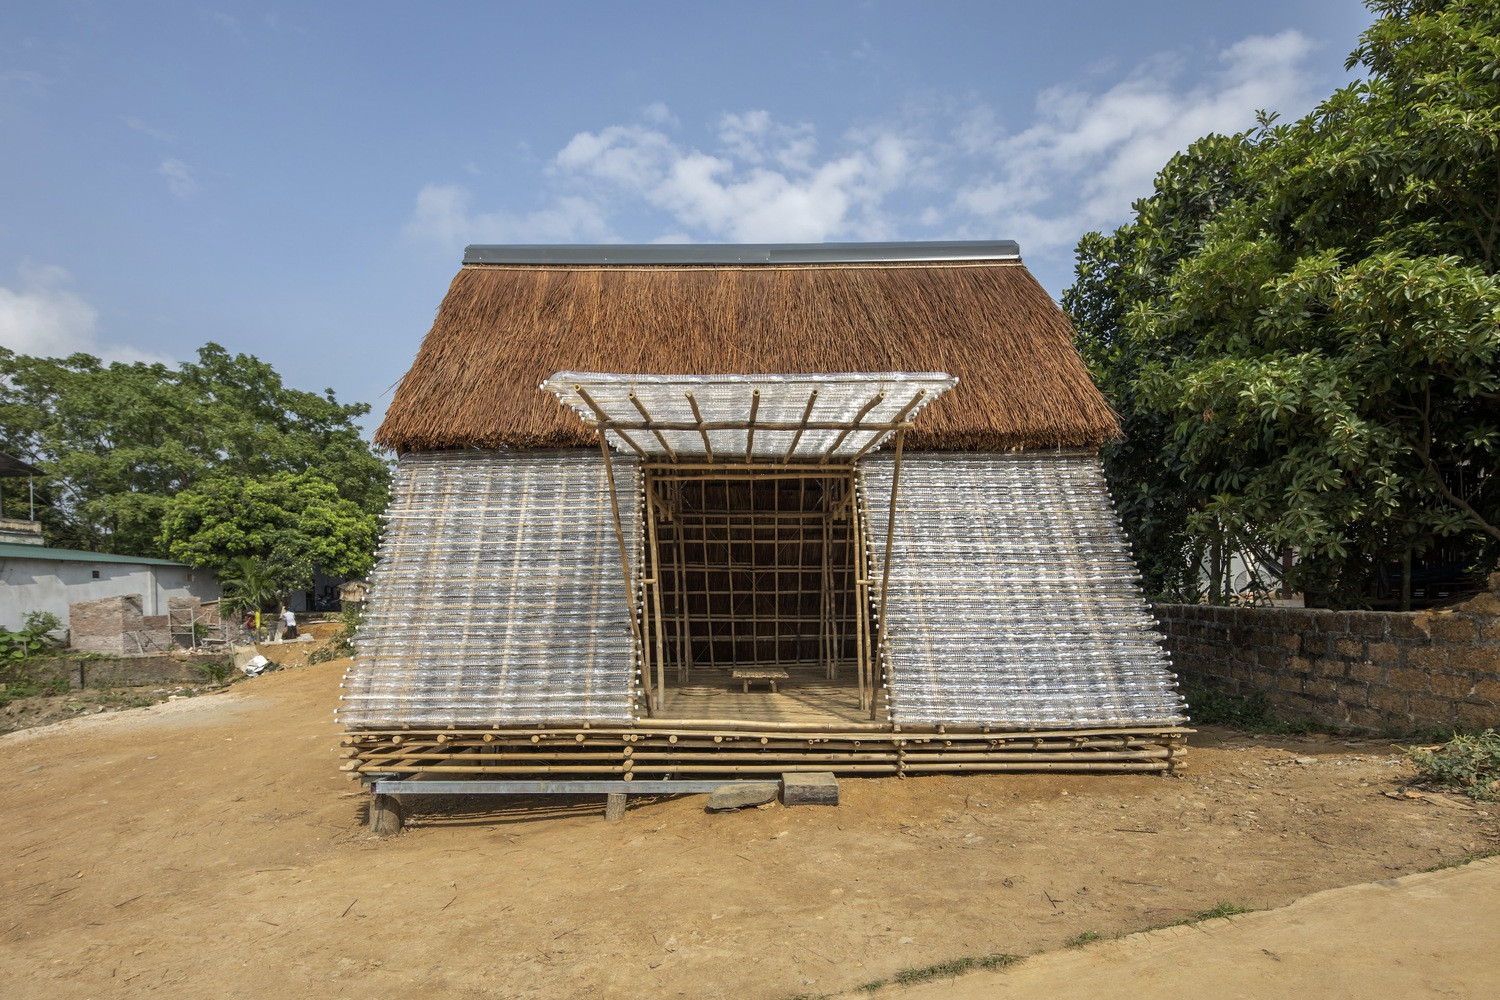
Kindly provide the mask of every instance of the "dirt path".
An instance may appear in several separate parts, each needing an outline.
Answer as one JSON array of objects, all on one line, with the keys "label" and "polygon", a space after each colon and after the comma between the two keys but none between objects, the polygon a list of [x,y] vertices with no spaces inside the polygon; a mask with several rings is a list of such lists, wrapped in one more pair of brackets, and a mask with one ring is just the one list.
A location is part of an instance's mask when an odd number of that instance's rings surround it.
[{"label": "dirt path", "polygon": [[86,718],[0,737],[13,774],[0,831],[0,978],[13,996],[182,995],[267,998],[301,996],[513,997],[670,995],[775,997],[833,992],[959,956],[1052,950],[1085,931],[1109,936],[1179,919],[1224,901],[1265,908],[1329,887],[1387,878],[1500,844],[1495,815],[1457,800],[1385,797],[1411,774],[1388,743],[1332,740],[1256,740],[1215,732],[1196,739],[1187,777],[1032,775],[843,781],[844,806],[705,815],[701,798],[633,802],[623,824],[603,824],[598,801],[422,817],[397,839],[371,838],[360,824],[365,795],[338,771],[334,706],[341,660],[243,682],[224,694]]},{"label": "dirt path", "polygon": [[1493,997],[1500,978],[1500,957],[1494,946],[1500,935],[1500,858],[1455,868],[1329,890],[1304,897],[1283,908],[1138,935],[1038,956],[1000,972],[981,972],[900,991],[901,1000],[980,1000],[1039,997],[1123,1000],[1175,994],[1187,982],[1195,995],[1262,1000],[1299,1000],[1306,997],[1364,997],[1397,1000]]}]

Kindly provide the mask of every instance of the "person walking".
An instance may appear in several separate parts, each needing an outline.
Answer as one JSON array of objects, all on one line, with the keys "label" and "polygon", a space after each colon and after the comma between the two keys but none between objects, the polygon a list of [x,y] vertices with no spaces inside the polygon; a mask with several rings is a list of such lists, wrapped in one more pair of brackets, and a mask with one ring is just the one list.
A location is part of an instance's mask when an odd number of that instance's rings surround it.
[{"label": "person walking", "polygon": [[297,626],[295,613],[292,609],[287,608],[282,615],[284,623],[284,629],[282,637],[284,641],[294,639],[298,636]]}]

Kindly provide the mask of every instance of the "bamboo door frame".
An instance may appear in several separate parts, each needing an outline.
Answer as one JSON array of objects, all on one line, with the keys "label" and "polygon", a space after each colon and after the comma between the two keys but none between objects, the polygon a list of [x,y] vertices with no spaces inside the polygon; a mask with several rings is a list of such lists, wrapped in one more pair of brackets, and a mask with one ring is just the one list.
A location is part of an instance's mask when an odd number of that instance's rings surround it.
[{"label": "bamboo door frame", "polygon": [[[870,613],[877,596],[872,590],[866,519],[856,493],[860,488],[858,459],[840,463],[658,461],[645,456],[639,463],[643,526],[641,542],[646,552],[638,596],[632,581],[630,552],[623,526],[611,452],[603,433],[598,437],[604,463],[632,631],[639,658],[639,671],[647,714],[654,717],[662,711],[665,687],[666,635],[661,596],[661,562],[657,531],[658,518],[666,522],[674,515],[657,494],[655,484],[690,479],[762,479],[766,478],[843,479],[847,481],[847,500],[855,558],[857,680],[861,708],[869,711],[871,720],[877,718],[880,686],[890,687],[893,668],[888,646],[887,603],[905,433],[910,424],[902,423],[896,427],[890,497],[873,634]],[[643,627],[649,621],[650,636]]]}]

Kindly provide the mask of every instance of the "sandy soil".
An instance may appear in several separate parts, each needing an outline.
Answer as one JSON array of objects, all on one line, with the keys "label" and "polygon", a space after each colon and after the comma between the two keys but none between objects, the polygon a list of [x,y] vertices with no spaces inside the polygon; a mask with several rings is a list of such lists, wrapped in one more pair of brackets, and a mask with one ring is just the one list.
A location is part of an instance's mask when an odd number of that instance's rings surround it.
[{"label": "sandy soil", "polygon": [[1323,738],[1256,739],[1218,730],[1196,737],[1185,777],[1020,775],[842,781],[842,807],[771,808],[708,816],[701,797],[633,801],[622,824],[604,824],[600,800],[533,802],[485,812],[456,808],[419,817],[399,838],[373,838],[361,825],[367,796],[339,771],[332,708],[344,662],[336,661],[239,683],[224,693],[87,717],[0,737],[14,772],[0,831],[0,980],[12,996],[447,997],[787,996],[838,992],[907,969],[965,956],[1050,950],[1089,930],[1108,936],[1178,920],[1223,902],[1270,908],[1322,889],[1422,870],[1444,860],[1500,846],[1496,812],[1450,796],[1388,797],[1413,776],[1390,743]]},{"label": "sandy soil", "polygon": [[1119,1000],[1180,995],[1188,982],[1193,995],[1231,1000],[1303,1000],[1307,998],[1378,998],[1382,1000],[1476,1000],[1495,997],[1500,965],[1494,942],[1500,930],[1500,857],[1451,868],[1327,890],[1300,898],[1286,907],[1144,933],[1035,956],[997,972],[979,971],[956,978],[943,977],[901,992],[901,1000],[993,1000],[997,998]]},{"label": "sandy soil", "polygon": [[[12,699],[0,707],[0,734],[47,725],[82,716],[142,707],[162,702],[179,700],[217,691],[222,685],[204,677],[200,680],[164,683],[140,686],[91,688],[54,695],[43,695]],[[266,643],[256,648],[279,665],[290,667],[305,666],[309,655],[342,628],[338,622],[317,622],[303,627],[302,633],[311,637],[310,641],[287,643]],[[232,679],[243,680],[236,672]]]}]

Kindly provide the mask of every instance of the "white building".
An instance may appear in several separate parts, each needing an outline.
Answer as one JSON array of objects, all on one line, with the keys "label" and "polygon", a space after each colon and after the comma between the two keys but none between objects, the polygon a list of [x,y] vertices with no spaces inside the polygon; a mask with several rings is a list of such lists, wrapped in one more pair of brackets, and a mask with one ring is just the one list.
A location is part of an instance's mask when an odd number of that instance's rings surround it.
[{"label": "white building", "polygon": [[148,616],[166,615],[169,597],[196,597],[204,602],[219,599],[220,587],[211,573],[168,560],[43,547],[39,545],[0,542],[0,628],[19,629],[30,611],[49,611],[69,626],[69,604],[119,596],[140,595],[143,613]]}]

